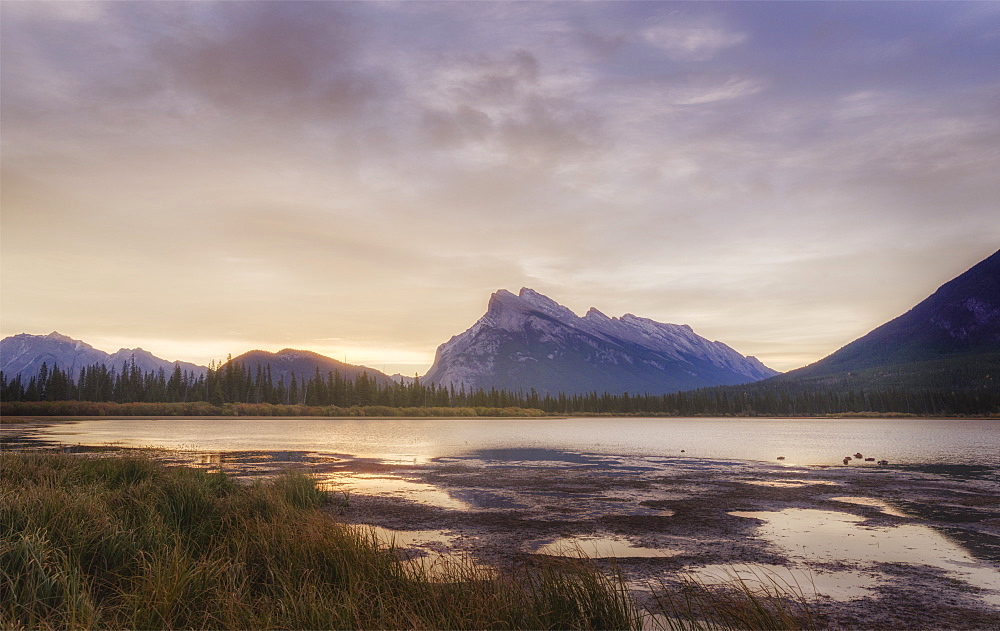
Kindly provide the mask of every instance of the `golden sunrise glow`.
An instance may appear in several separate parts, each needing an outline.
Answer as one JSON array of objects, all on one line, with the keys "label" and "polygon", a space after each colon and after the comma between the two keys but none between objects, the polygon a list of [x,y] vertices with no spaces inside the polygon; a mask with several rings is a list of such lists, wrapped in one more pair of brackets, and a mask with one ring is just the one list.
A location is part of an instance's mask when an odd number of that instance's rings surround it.
[{"label": "golden sunrise glow", "polygon": [[582,314],[589,308],[680,324],[784,371],[816,360],[905,310],[997,248],[1000,238],[996,98],[996,3],[915,3],[902,12],[869,2],[841,6],[858,37],[840,45],[803,45],[825,22],[821,5],[789,5],[778,31],[766,5],[711,3],[177,3],[3,2],[2,10],[2,278],[0,334],[60,332],[107,348],[143,346],[163,357],[200,363],[253,349],[300,348],[408,374],[427,370],[437,346],[476,322],[496,289],[529,286]]}]

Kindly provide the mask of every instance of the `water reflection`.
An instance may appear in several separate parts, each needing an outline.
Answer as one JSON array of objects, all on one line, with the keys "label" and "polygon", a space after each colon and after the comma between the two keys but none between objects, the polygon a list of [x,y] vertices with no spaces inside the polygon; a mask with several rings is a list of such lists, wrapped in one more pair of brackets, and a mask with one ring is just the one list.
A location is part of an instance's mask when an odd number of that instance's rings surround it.
[{"label": "water reflection", "polygon": [[896,509],[886,502],[875,498],[857,497],[832,497],[831,500],[833,501],[876,508],[881,512],[888,515],[907,518],[911,516]]},{"label": "water reflection", "polygon": [[[503,459],[531,460],[536,458],[565,463],[562,453],[645,456],[655,458],[668,456],[698,459],[758,460],[773,463],[776,455],[786,456],[783,468],[793,463],[839,465],[845,454],[863,453],[903,464],[949,463],[943,473],[994,477],[1000,462],[1000,422],[986,420],[886,419],[644,419],[640,418],[558,419],[288,419],[279,418],[179,419],[102,419],[32,428],[33,435],[63,443],[106,444],[114,441],[126,446],[208,451],[253,450],[279,450],[353,454],[358,457],[384,457],[396,462],[422,462],[441,457],[453,457],[477,452]],[[585,457],[579,464],[601,464]],[[983,469],[955,469],[959,465],[975,466]]]},{"label": "water reflection", "polygon": [[[877,563],[900,563],[931,566],[943,570],[956,579],[986,591],[982,598],[992,604],[1000,604],[1000,571],[972,557],[962,548],[929,527],[908,524],[889,527],[862,526],[864,518],[845,513],[821,510],[792,508],[779,511],[731,512],[734,516],[759,519],[765,522],[757,529],[757,534],[785,551],[791,560],[846,565],[872,571]],[[858,587],[869,582],[856,572],[846,572],[855,575]]]},{"label": "water reflection", "polygon": [[383,547],[397,552],[403,563],[411,569],[432,579],[446,580],[473,573],[480,577],[493,570],[488,566],[480,564],[467,555],[453,553],[452,549],[462,537],[442,530],[416,530],[412,531],[396,530],[378,526],[361,525],[355,527],[363,533],[370,534],[376,538]]},{"label": "water reflection", "polygon": [[334,475],[322,475],[317,478],[317,485],[323,490],[405,499],[428,505],[455,510],[467,510],[472,507],[466,502],[453,496],[435,485],[413,481],[397,476],[385,474],[338,474]]},{"label": "water reflection", "polygon": [[835,486],[839,482],[822,480],[811,480],[790,479],[786,480],[744,480],[743,483],[752,485],[776,488],[797,488],[816,485],[828,485]]},{"label": "water reflection", "polygon": [[379,526],[367,525],[355,526],[363,532],[370,532],[380,541],[383,546],[393,548],[422,548],[439,553],[447,552],[451,546],[458,537],[441,530],[395,530]]},{"label": "water reflection", "polygon": [[875,577],[851,571],[812,570],[800,567],[789,567],[767,564],[750,565],[744,564],[715,564],[692,569],[690,573],[697,581],[709,586],[741,583],[754,591],[787,592],[808,597],[815,595],[823,596],[836,600],[849,600],[870,595],[870,589],[878,583]]},{"label": "water reflection", "polygon": [[217,465],[223,463],[223,455],[220,453],[202,453],[193,455],[193,459],[196,464],[203,465]]},{"label": "water reflection", "polygon": [[534,554],[580,558],[652,558],[672,556],[680,554],[680,550],[661,548],[649,548],[637,546],[626,540],[619,538],[607,536],[575,536],[559,538],[553,541],[544,540],[529,543],[527,547],[530,552]]}]

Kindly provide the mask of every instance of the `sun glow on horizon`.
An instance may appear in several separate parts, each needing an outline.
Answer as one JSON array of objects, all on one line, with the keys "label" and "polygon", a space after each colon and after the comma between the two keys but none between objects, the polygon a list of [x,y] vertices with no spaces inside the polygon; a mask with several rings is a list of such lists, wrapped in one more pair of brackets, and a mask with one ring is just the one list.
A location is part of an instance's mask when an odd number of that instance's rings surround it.
[{"label": "sun glow on horizon", "polygon": [[[408,377],[424,375],[432,365],[436,348],[428,350],[392,348],[384,344],[373,343],[367,344],[345,341],[331,345],[330,340],[269,342],[234,338],[196,342],[186,342],[157,338],[125,338],[117,336],[95,336],[81,340],[104,352],[113,353],[122,348],[141,348],[162,359],[187,362],[203,366],[224,362],[229,356],[236,357],[253,350],[275,353],[285,349],[308,351],[352,365],[363,366],[389,374],[400,374]],[[773,351],[767,352],[768,344],[763,343],[757,353],[746,350],[746,345],[735,347],[741,354],[752,355],[769,367],[783,373],[801,367],[836,349],[817,351],[814,358],[787,344],[777,344]]]},{"label": "sun glow on horizon", "polygon": [[264,2],[203,3],[0,2],[2,181],[0,189],[0,335],[58,331],[109,352],[139,346],[162,358],[204,365],[252,350],[300,349],[389,372],[426,373],[440,344],[474,324],[495,289],[530,287],[581,314],[592,306],[614,318],[628,312],[663,323],[689,324],[696,333],[783,372],[813,362],[897,316],[995,250],[1000,237],[996,206],[1000,154],[988,140],[1000,135],[995,85],[1000,85],[1000,3],[837,3],[835,26],[825,3],[680,3],[656,2],[476,3]]},{"label": "sun glow on horizon", "polygon": [[69,334],[75,339],[79,339],[99,350],[112,353],[124,348],[132,349],[141,348],[164,360],[186,362],[207,367],[212,361],[216,364],[226,361],[229,356],[236,357],[252,350],[258,350],[274,353],[287,349],[313,352],[349,364],[363,366],[390,374],[400,374],[406,376],[423,375],[430,367],[433,360],[433,350],[429,353],[416,350],[400,350],[377,344],[365,344],[345,341],[339,344],[332,344],[321,339],[314,342],[287,340],[283,342],[237,339],[237,338],[188,342],[158,338],[126,338],[118,336],[95,336],[91,338]]}]

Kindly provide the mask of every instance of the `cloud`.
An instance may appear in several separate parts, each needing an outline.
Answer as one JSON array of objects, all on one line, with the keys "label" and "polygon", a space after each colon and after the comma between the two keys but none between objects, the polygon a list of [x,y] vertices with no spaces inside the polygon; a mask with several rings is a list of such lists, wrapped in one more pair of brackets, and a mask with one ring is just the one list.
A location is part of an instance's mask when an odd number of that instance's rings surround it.
[{"label": "cloud", "polygon": [[705,74],[686,77],[680,81],[676,81],[661,86],[658,91],[661,104],[684,106],[693,106],[710,104],[734,100],[753,95],[762,91],[764,87],[762,82],[751,78],[735,76],[729,77],[718,77],[712,74]]},{"label": "cloud", "polygon": [[300,3],[265,3],[239,4],[168,32],[153,45],[152,51],[172,87],[197,96],[216,107],[242,113],[260,112],[263,124],[267,116],[292,114],[323,118],[336,118],[355,115],[379,93],[380,85],[375,76],[359,71],[355,54],[359,44],[360,33],[351,17],[334,3],[311,5]]},{"label": "cloud", "polygon": [[493,121],[486,113],[468,105],[461,105],[452,112],[444,110],[437,110],[429,109],[424,112],[423,125],[427,135],[432,144],[444,148],[461,146],[471,142],[478,142],[483,140],[493,131]]},{"label": "cloud", "polygon": [[710,60],[723,51],[743,43],[748,39],[746,34],[729,30],[716,26],[661,23],[647,28],[643,33],[644,39],[653,46],[664,51],[669,58],[680,61],[701,62]]},{"label": "cloud", "polygon": [[813,354],[893,315],[941,267],[957,274],[977,254],[995,251],[1000,135],[996,39],[977,5],[824,5],[609,3],[14,3],[0,3],[3,128],[3,326],[71,333],[254,341],[282,346],[326,337],[426,353],[481,315],[490,291],[531,285],[582,312],[589,306],[685,323],[784,368],[804,357],[775,341],[775,329]]},{"label": "cloud", "polygon": [[447,100],[463,100],[482,101],[501,105],[517,99],[538,84],[539,72],[539,62],[529,51],[517,50],[508,56],[498,59],[483,55],[461,61],[449,67],[442,75],[440,88]]},{"label": "cloud", "polygon": [[5,13],[12,19],[20,21],[37,21],[90,22],[94,22],[104,17],[105,13],[103,3],[79,0],[77,1],[47,2],[9,2],[5,8]]},{"label": "cloud", "polygon": [[478,152],[492,153],[498,163],[525,160],[565,159],[596,144],[601,125],[598,117],[572,98],[581,86],[563,77],[554,76],[533,54],[523,50],[515,50],[505,54],[464,57],[438,62],[431,68],[423,68],[425,80],[411,86],[412,94],[425,109],[424,122],[428,136],[442,148],[474,143]]}]

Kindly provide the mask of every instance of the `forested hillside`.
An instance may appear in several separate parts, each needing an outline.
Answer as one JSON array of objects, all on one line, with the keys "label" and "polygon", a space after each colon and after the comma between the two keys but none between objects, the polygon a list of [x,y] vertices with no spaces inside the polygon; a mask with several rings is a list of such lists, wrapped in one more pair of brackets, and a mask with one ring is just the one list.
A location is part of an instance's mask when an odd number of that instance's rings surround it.
[{"label": "forested hillside", "polygon": [[[47,368],[25,385],[18,377],[11,381],[0,372],[0,389],[5,413],[22,413],[16,402],[78,401],[172,403],[207,402],[211,408],[194,414],[215,414],[225,404],[257,404],[337,407],[370,406],[405,408],[517,407],[538,409],[551,414],[623,414],[741,416],[801,416],[843,414],[987,415],[1000,413],[1000,393],[995,376],[1000,374],[1000,353],[973,365],[954,366],[948,362],[922,364],[911,376],[895,375],[896,383],[886,386],[877,375],[860,372],[833,384],[771,380],[740,386],[725,386],[663,395],[603,393],[540,395],[533,390],[516,392],[495,389],[470,391],[422,384],[419,379],[409,383],[383,383],[363,373],[353,380],[342,377],[337,371],[303,377],[293,374],[287,384],[282,377],[275,381],[268,366],[249,367],[233,360],[219,367],[212,365],[203,377],[176,369],[169,377],[162,371],[142,373],[132,364],[117,372],[98,365],[83,370],[75,380],[58,368]],[[30,406],[31,414],[45,414],[46,407]]]}]

